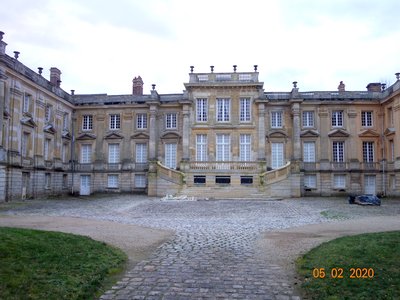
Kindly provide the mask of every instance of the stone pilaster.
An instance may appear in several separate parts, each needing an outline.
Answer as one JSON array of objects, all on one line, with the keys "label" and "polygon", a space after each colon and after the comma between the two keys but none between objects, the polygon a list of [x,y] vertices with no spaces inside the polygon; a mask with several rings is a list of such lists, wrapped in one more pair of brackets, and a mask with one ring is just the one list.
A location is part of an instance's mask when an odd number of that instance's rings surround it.
[{"label": "stone pilaster", "polygon": [[297,101],[292,103],[293,126],[293,138],[292,136],[293,144],[293,158],[296,162],[297,161],[301,159],[301,145],[300,134],[301,130],[300,123],[300,103]]},{"label": "stone pilaster", "polygon": [[155,105],[151,105],[150,108],[150,117],[149,128],[150,132],[149,143],[149,160],[157,160],[157,124],[156,120],[157,114],[157,106]]},{"label": "stone pilaster", "polygon": [[189,148],[190,126],[189,121],[190,113],[187,106],[184,107],[183,116],[183,138],[182,142],[183,150],[183,155],[182,160],[187,161],[188,161],[190,157]]},{"label": "stone pilaster", "polygon": [[265,141],[266,137],[265,124],[265,103],[258,103],[258,153],[258,160],[261,161],[265,161],[266,157],[265,156],[265,148],[266,146]]}]

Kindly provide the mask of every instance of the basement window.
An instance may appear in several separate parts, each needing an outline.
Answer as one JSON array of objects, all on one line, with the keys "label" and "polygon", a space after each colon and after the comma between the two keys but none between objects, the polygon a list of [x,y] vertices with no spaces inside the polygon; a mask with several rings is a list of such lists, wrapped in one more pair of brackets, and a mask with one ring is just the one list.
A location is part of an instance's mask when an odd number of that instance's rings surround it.
[{"label": "basement window", "polygon": [[230,185],[231,181],[231,177],[229,176],[216,176],[215,179],[215,183],[221,185]]},{"label": "basement window", "polygon": [[242,176],[240,177],[241,181],[241,185],[252,185],[253,183],[253,176]]},{"label": "basement window", "polygon": [[206,183],[206,176],[200,175],[195,175],[194,178],[194,184],[199,185],[205,185]]}]

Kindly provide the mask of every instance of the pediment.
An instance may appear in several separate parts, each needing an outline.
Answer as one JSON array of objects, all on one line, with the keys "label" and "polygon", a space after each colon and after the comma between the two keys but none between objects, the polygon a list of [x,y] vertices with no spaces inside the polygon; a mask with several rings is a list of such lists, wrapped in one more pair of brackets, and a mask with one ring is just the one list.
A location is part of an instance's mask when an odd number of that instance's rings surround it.
[{"label": "pediment", "polygon": [[133,135],[130,137],[133,139],[149,139],[149,135],[145,133],[138,133]]},{"label": "pediment", "polygon": [[365,130],[359,133],[359,137],[379,137],[379,134],[375,131],[370,129],[366,129],[368,130]]},{"label": "pediment", "polygon": [[332,131],[327,135],[330,137],[349,137],[349,133],[344,130],[341,129],[337,129]]},{"label": "pediment", "polygon": [[48,133],[52,134],[56,133],[56,130],[52,124],[48,124],[44,127],[44,131]]},{"label": "pediment", "polygon": [[62,138],[67,139],[71,139],[72,137],[69,131],[65,131],[65,129],[62,133]]},{"label": "pediment", "polygon": [[84,133],[80,135],[77,138],[77,140],[92,140],[96,139],[96,136],[92,134],[86,133]]},{"label": "pediment", "polygon": [[387,136],[395,134],[395,129],[393,128],[386,128],[385,132],[384,130],[384,135]]},{"label": "pediment", "polygon": [[114,132],[110,132],[112,133],[107,134],[104,139],[122,139],[124,138],[121,134]]},{"label": "pediment", "polygon": [[177,133],[173,132],[168,132],[164,134],[161,137],[161,139],[179,139],[180,137],[181,136]]},{"label": "pediment", "polygon": [[21,122],[21,124],[31,127],[32,127],[32,128],[37,126],[35,122],[34,122],[32,118],[28,117],[23,117],[20,122]]},{"label": "pediment", "polygon": [[278,131],[273,131],[269,133],[267,137],[270,138],[287,138],[288,136],[285,131],[277,130]]},{"label": "pediment", "polygon": [[300,135],[302,137],[319,137],[319,133],[317,131],[313,130],[304,130],[306,131],[302,131]]}]

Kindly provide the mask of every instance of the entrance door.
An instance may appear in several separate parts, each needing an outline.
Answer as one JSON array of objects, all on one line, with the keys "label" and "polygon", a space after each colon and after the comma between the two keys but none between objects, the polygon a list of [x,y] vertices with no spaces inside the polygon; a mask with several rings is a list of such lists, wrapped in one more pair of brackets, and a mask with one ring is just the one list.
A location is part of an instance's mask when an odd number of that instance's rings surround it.
[{"label": "entrance door", "polygon": [[81,175],[80,178],[80,195],[90,195],[90,180],[91,176],[89,175]]},{"label": "entrance door", "polygon": [[364,180],[364,190],[365,194],[370,194],[375,195],[376,193],[376,177],[373,175],[365,175]]}]

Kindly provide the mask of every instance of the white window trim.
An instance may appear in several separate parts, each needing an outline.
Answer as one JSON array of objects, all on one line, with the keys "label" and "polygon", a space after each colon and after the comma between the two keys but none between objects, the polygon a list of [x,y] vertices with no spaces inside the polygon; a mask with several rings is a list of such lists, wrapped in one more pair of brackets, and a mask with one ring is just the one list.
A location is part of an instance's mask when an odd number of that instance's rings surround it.
[{"label": "white window trim", "polygon": [[208,120],[208,99],[206,98],[198,98],[196,101],[196,121],[199,122],[207,122]]},{"label": "white window trim", "polygon": [[[342,111],[338,110],[336,111],[332,111],[331,122],[331,126],[335,128],[340,128],[344,127],[344,112]],[[340,119],[339,117],[340,115]],[[342,124],[339,124],[340,123]]]},{"label": "white window trim", "polygon": [[81,163],[83,164],[87,163],[91,163],[92,145],[93,144],[82,144],[81,147],[81,154],[80,159],[81,157]]},{"label": "white window trim", "polygon": [[240,122],[251,122],[251,99],[249,98],[240,98],[240,107],[239,118]]},{"label": "white window trim", "polygon": [[251,135],[249,134],[240,134],[239,141],[240,143],[239,152],[240,161],[251,161]]},{"label": "white window trim", "polygon": [[271,115],[270,113],[271,119],[271,128],[283,128],[283,111],[271,111]]},{"label": "white window trim", "polygon": [[346,189],[346,175],[344,174],[334,174],[333,177],[333,185],[334,189]]},{"label": "white window trim", "polygon": [[281,167],[284,166],[285,160],[285,147],[284,143],[271,143],[271,167],[272,169],[276,169]]},{"label": "white window trim", "polygon": [[145,113],[138,113],[136,117],[137,118],[136,123],[136,128],[139,129],[147,129],[147,114]]},{"label": "white window trim", "polygon": [[315,115],[314,111],[303,111],[302,113],[302,117],[303,127],[306,128],[314,128],[315,124]]},{"label": "white window trim", "polygon": [[304,141],[303,144],[303,161],[307,163],[308,162],[312,163],[316,162],[316,155],[315,142],[309,141]]},{"label": "white window trim", "polygon": [[308,174],[304,175],[304,188],[311,189],[316,189],[317,187],[317,178],[316,174]]},{"label": "white window trim", "polygon": [[107,179],[107,188],[118,188],[119,186],[119,175],[117,174],[108,174]]},{"label": "white window trim", "polygon": [[178,120],[177,113],[166,113],[165,118],[165,128],[168,129],[177,129],[178,127]]},{"label": "white window trim", "polygon": [[373,127],[373,112],[371,111],[362,111],[361,113],[362,123],[362,127]]},{"label": "white window trim", "polygon": [[230,161],[231,159],[231,146],[230,135],[228,134],[217,134],[216,137],[216,161]]},{"label": "white window trim", "polygon": [[200,134],[196,135],[196,161],[207,161],[208,159],[208,146],[207,135],[205,134]]},{"label": "white window trim", "polygon": [[217,98],[216,101],[216,121],[219,122],[230,122],[231,110],[231,99],[229,98]]},{"label": "white window trim", "polygon": [[173,169],[176,169],[177,167],[177,144],[175,143],[166,143],[165,146],[165,163],[166,167]]},{"label": "white window trim", "polygon": [[120,163],[120,144],[116,143],[112,143],[108,144],[108,163],[111,164],[116,164]]},{"label": "white window trim", "polygon": [[145,143],[137,143],[135,149],[136,150],[135,157],[136,163],[147,163],[148,161],[147,144]]},{"label": "white window trim", "polygon": [[121,118],[120,114],[110,114],[109,119],[109,129],[112,130],[116,130],[121,129]]},{"label": "white window trim", "polygon": [[82,131],[88,131],[93,130],[93,115],[83,115],[82,118]]}]

